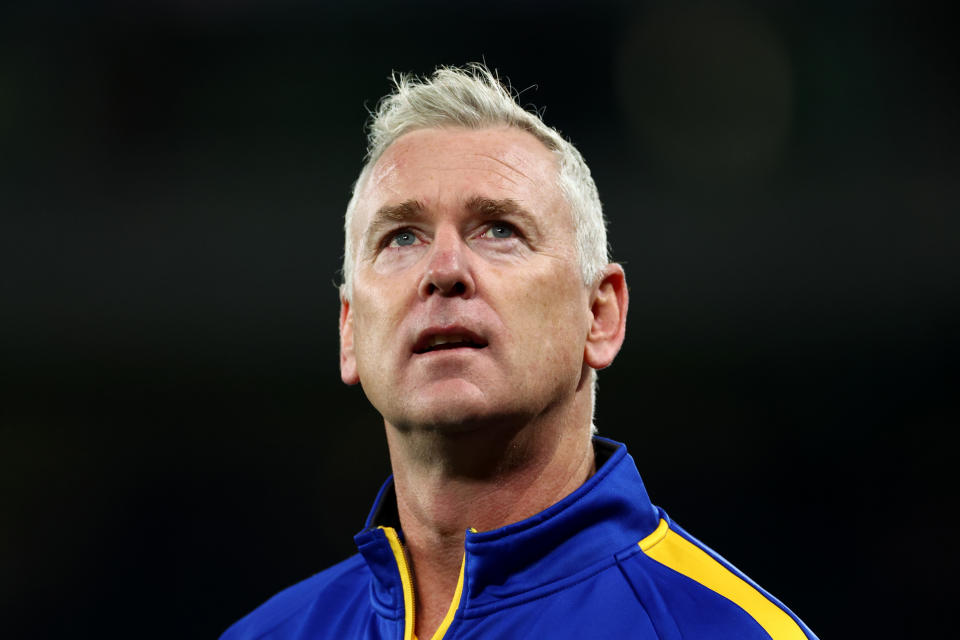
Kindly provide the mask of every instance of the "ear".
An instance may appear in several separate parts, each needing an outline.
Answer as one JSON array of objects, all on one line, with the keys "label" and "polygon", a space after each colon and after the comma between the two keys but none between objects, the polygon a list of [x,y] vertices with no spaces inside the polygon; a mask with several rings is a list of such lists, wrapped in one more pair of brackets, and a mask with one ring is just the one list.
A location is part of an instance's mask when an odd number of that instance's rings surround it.
[{"label": "ear", "polygon": [[617,264],[608,264],[603,271],[603,276],[593,290],[591,297],[591,309],[592,318],[585,347],[584,362],[594,369],[601,369],[610,365],[619,351],[624,341],[628,301],[628,292],[623,268]]},{"label": "ear", "polygon": [[340,368],[342,381],[348,385],[356,385],[359,381],[353,344],[353,322],[350,302],[341,291],[340,300],[339,332],[340,338]]}]

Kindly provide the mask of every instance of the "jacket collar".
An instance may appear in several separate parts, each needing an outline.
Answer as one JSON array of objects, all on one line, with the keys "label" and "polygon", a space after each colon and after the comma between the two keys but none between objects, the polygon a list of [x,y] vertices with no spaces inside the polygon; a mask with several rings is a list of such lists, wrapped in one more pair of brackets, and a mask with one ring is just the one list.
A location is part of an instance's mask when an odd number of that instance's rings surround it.
[{"label": "jacket collar", "polygon": [[[622,444],[596,436],[594,443],[599,469],[581,487],[551,507],[522,521],[491,531],[466,533],[463,596],[467,609],[483,608],[547,586],[613,562],[614,554],[631,546],[654,531],[659,522],[659,512],[651,503],[633,460]],[[384,608],[396,612],[402,608],[402,598],[398,594],[400,582],[397,566],[381,526],[393,526],[402,538],[396,514],[396,502],[391,476],[380,490],[364,530],[354,538],[372,573],[374,598]]]}]

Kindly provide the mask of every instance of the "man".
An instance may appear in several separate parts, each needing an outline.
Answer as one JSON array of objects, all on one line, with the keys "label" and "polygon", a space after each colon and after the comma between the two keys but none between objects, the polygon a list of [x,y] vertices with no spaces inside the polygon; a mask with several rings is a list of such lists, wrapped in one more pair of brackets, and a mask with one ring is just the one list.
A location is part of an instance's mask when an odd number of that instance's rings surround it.
[{"label": "man", "polygon": [[358,384],[383,417],[393,471],[356,541],[361,553],[279,594],[225,632],[223,638],[806,638],[814,636],[792,613],[652,506],[625,446],[592,436],[595,371],[611,364],[624,339],[628,294],[622,267],[609,263],[602,209],[588,168],[575,148],[518,104],[489,71],[476,64],[466,69],[439,69],[429,81],[399,77],[395,92],[381,103],[371,125],[369,155],[347,210],[340,321],[341,375],[345,384]]}]

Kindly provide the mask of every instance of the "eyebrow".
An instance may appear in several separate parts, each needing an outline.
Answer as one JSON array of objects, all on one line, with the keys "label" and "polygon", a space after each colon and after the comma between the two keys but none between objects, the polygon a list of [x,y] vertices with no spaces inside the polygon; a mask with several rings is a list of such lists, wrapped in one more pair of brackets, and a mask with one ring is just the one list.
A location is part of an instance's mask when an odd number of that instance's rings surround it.
[{"label": "eyebrow", "polygon": [[476,196],[469,199],[466,204],[466,208],[472,212],[485,218],[492,218],[509,216],[513,216],[525,219],[530,221],[534,221],[534,216],[513,199],[501,199],[497,200],[483,197]]},{"label": "eyebrow", "polygon": [[386,205],[378,209],[374,214],[364,234],[364,246],[370,247],[372,241],[381,234],[382,229],[401,223],[405,223],[417,219],[423,215],[424,209],[420,202],[413,200],[408,200],[396,205]]},{"label": "eyebrow", "polygon": [[466,206],[468,210],[485,219],[513,218],[518,220],[522,223],[523,233],[533,241],[541,236],[541,227],[536,216],[513,199],[493,199],[477,196],[468,199]]}]

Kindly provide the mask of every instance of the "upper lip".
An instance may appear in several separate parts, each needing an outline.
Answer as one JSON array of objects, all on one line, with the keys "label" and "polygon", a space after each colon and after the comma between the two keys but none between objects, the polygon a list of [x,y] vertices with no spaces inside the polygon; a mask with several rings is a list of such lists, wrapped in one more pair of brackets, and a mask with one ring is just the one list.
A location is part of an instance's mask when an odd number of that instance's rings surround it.
[{"label": "upper lip", "polygon": [[448,326],[427,328],[419,333],[412,349],[413,353],[423,353],[440,344],[448,344],[452,342],[459,342],[465,346],[478,347],[485,347],[488,343],[484,337],[476,332],[460,325],[450,325]]}]

